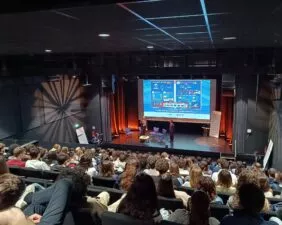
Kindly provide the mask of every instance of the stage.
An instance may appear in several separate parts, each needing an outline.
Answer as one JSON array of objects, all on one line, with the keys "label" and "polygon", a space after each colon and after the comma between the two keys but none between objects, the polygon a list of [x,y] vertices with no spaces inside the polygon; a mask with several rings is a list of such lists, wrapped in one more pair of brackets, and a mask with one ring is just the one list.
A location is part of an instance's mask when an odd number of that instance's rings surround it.
[{"label": "stage", "polygon": [[120,134],[119,137],[114,138],[111,143],[106,143],[106,147],[111,147],[119,149],[127,150],[150,151],[152,152],[157,151],[164,151],[182,154],[195,155],[201,155],[211,157],[218,157],[222,153],[229,154],[227,153],[232,153],[231,149],[228,143],[223,139],[219,139],[211,137],[205,137],[201,135],[190,134],[180,134],[182,133],[175,134],[175,138],[172,144],[169,141],[168,134],[165,138],[163,142],[159,142],[153,139],[147,141],[143,143],[140,142],[139,137],[139,132],[134,132],[129,137],[124,134]]}]

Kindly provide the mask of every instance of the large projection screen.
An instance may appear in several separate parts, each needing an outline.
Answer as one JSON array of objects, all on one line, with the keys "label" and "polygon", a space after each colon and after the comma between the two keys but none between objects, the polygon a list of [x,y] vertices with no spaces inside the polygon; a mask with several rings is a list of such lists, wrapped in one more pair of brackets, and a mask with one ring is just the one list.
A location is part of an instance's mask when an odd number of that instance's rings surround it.
[{"label": "large projection screen", "polygon": [[140,80],[138,82],[138,103],[139,119],[158,121],[167,121],[172,120],[176,122],[195,123],[210,123],[211,113],[215,110],[216,100],[216,80],[174,80]]}]

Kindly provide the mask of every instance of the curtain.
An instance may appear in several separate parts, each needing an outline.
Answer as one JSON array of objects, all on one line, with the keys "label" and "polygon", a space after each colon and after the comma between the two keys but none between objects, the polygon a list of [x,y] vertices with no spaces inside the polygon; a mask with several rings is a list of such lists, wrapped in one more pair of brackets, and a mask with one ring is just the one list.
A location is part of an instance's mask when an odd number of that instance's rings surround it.
[{"label": "curtain", "polygon": [[221,115],[220,133],[225,135],[226,139],[231,143],[232,143],[233,129],[233,117],[234,95],[232,90],[232,92],[228,92],[224,91],[221,96],[221,109],[222,117]]}]

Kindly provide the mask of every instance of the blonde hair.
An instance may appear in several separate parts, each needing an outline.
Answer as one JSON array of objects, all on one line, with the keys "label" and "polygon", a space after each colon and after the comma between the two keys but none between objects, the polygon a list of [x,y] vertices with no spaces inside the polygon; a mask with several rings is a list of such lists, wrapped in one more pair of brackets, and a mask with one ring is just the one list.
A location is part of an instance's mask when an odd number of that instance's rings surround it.
[{"label": "blonde hair", "polygon": [[190,171],[190,184],[191,188],[196,188],[198,184],[200,179],[203,175],[202,174],[202,170],[198,165],[194,165],[194,167],[193,165]]}]

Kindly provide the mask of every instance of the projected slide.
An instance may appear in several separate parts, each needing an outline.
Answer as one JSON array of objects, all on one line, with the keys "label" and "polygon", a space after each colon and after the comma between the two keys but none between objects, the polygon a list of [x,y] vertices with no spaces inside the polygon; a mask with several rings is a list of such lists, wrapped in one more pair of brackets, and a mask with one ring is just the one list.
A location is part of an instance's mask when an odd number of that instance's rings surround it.
[{"label": "projected slide", "polygon": [[172,118],[189,119],[210,120],[210,111],[211,81],[209,80],[143,80],[143,85],[144,117],[157,117]]}]

